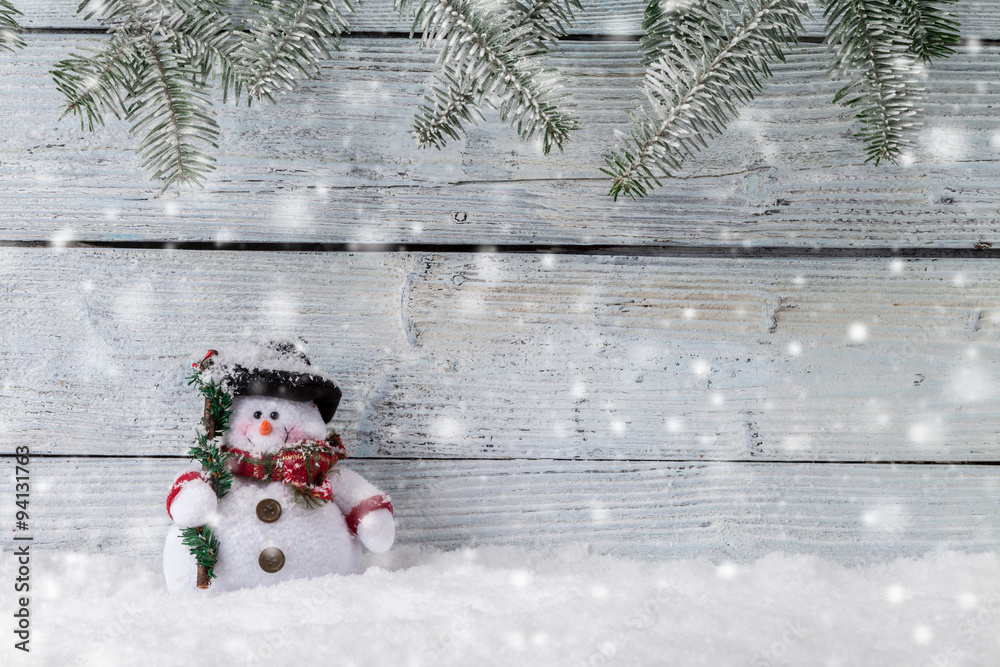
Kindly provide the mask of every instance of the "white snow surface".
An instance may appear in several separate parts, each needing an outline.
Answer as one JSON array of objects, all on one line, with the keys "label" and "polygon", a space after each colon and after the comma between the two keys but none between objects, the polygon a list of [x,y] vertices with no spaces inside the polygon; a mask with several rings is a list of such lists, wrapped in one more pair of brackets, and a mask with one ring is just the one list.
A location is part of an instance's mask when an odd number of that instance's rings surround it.
[{"label": "white snow surface", "polygon": [[[588,554],[585,548],[565,547],[541,552],[509,547],[473,548],[447,552],[411,546],[397,547],[387,554],[366,555],[367,571],[357,575],[333,575],[210,596],[168,596],[158,564],[110,556],[34,552],[31,573],[31,654],[14,651],[10,637],[0,650],[0,664],[79,665],[441,665],[822,665],[826,666],[889,665],[996,665],[1000,654],[1000,554],[941,553],[862,567],[847,567],[813,556],[771,554],[752,564],[714,564],[706,560],[645,562]],[[13,582],[17,563],[9,550],[2,556],[2,580]],[[0,596],[9,627],[14,594]]]}]

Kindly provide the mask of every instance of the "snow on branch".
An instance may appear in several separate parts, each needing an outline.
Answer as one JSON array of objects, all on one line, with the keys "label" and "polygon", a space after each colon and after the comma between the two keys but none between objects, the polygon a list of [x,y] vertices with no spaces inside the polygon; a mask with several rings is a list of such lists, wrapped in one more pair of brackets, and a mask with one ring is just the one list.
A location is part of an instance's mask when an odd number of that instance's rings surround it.
[{"label": "snow on branch", "polygon": [[9,0],[0,0],[0,52],[8,51],[11,52],[24,46],[24,42],[20,37],[18,33],[21,29],[16,17],[23,14],[13,6]]},{"label": "snow on branch", "polygon": [[[542,66],[540,59],[564,32],[579,4],[574,0],[555,2],[544,0],[530,4],[460,0],[423,0],[413,12],[413,32],[422,32],[425,46],[438,41],[443,46],[439,57],[444,68],[415,118],[413,134],[421,146],[443,147],[448,137],[457,138],[465,131],[461,121],[475,122],[475,116],[481,117],[480,103],[485,96],[496,93],[501,120],[510,122],[522,140],[541,134],[544,153],[548,154],[554,145],[561,150],[571,131],[578,127],[578,119],[564,111],[568,94],[561,90],[554,68]],[[397,7],[403,17],[411,11],[411,0],[397,0]]]},{"label": "snow on branch", "polygon": [[255,15],[247,22],[251,37],[242,44],[242,51],[247,57],[245,76],[249,96],[254,99],[266,99],[273,102],[275,93],[297,89],[299,79],[315,78],[319,74],[321,61],[331,58],[331,51],[338,48],[340,35],[348,26],[344,13],[352,13],[355,9],[345,0],[291,0],[283,2],[271,2],[264,0],[254,0]]},{"label": "snow on branch", "polygon": [[901,10],[901,28],[910,41],[909,50],[919,58],[927,62],[936,57],[946,57],[956,52],[952,48],[959,40],[959,24],[953,15],[943,9],[945,5],[954,4],[958,0],[897,0]]},{"label": "snow on branch", "polygon": [[604,172],[613,177],[609,194],[616,200],[619,194],[643,198],[654,185],[660,185],[657,172],[669,178],[680,168],[682,161],[708,145],[706,140],[719,136],[729,121],[736,117],[739,107],[748,103],[762,87],[762,81],[771,75],[769,65],[784,60],[783,50],[797,39],[803,17],[808,16],[808,8],[803,0],[750,0],[739,4],[733,0],[708,0],[695,6],[674,5],[675,16],[651,17],[648,24],[660,28],[662,37],[647,40],[644,47],[649,55],[660,54],[647,68],[644,88],[649,104],[634,115],[631,136],[620,149],[606,155]]},{"label": "snow on branch", "polygon": [[851,81],[836,94],[834,100],[857,110],[856,117],[861,123],[861,130],[856,134],[865,144],[866,161],[898,161],[904,151],[913,145],[908,136],[919,123],[916,119],[922,92],[915,79],[915,54],[902,29],[901,4],[896,0],[829,0],[825,12],[831,57],[831,71],[851,77]]}]

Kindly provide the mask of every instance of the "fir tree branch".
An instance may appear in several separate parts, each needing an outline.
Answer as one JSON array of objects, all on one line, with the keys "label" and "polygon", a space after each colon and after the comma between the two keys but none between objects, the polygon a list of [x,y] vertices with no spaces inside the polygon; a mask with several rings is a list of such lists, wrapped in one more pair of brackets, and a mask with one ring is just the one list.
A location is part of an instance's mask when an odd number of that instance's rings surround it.
[{"label": "fir tree branch", "polygon": [[187,58],[172,51],[167,42],[155,40],[151,34],[143,34],[144,65],[131,96],[128,117],[133,121],[132,132],[136,134],[144,131],[145,135],[139,146],[144,168],[163,183],[163,191],[172,185],[191,184],[203,185],[207,173],[214,169],[214,158],[202,150],[206,145],[216,149],[219,130],[208,94],[208,84],[198,79],[197,70]]},{"label": "fir tree branch", "polygon": [[642,64],[646,66],[659,59],[668,51],[675,51],[674,40],[677,39],[690,47],[699,47],[697,26],[704,12],[713,12],[720,15],[730,9],[730,4],[725,0],[657,0],[649,0],[643,16],[642,26],[643,34],[640,40],[639,50],[642,56]]},{"label": "fir tree branch", "polygon": [[63,116],[70,113],[80,116],[81,126],[93,131],[96,125],[104,125],[103,112],[110,112],[120,119],[126,114],[124,98],[128,94],[122,89],[127,89],[136,78],[136,44],[139,37],[124,31],[118,31],[102,49],[92,49],[89,56],[70,54],[70,58],[60,61],[51,72],[58,88],[66,100]]},{"label": "fir tree branch", "polygon": [[16,17],[23,14],[8,0],[0,0],[0,52],[8,51],[12,52],[19,48],[23,48],[25,44],[18,33],[22,29],[18,23]]},{"label": "fir tree branch", "polygon": [[762,87],[762,79],[770,76],[769,64],[783,60],[786,42],[794,42],[801,28],[801,19],[809,14],[807,7],[801,0],[748,0],[743,6],[731,5],[732,12],[703,11],[687,30],[687,39],[672,38],[673,46],[647,68],[644,88],[651,106],[634,115],[631,136],[624,147],[605,156],[606,167],[601,170],[613,178],[609,194],[616,200],[622,192],[634,198],[645,196],[654,185],[661,185],[653,169],[670,178],[682,161],[707,145],[706,139],[719,136],[727,123],[738,114],[738,106],[748,103]]},{"label": "fir tree branch", "polygon": [[512,0],[509,5],[509,9],[516,17],[513,27],[514,31],[526,27],[530,29],[537,53],[547,53],[555,48],[560,38],[566,35],[575,18],[574,11],[584,11],[579,0],[534,0],[528,3]]},{"label": "fir tree branch", "polygon": [[863,128],[854,135],[865,142],[866,161],[874,161],[877,166],[883,159],[896,163],[903,151],[913,145],[907,135],[919,124],[915,118],[919,111],[920,90],[913,78],[915,56],[910,50],[910,44],[899,28],[901,22],[900,7],[892,0],[829,0],[826,8],[827,34],[833,59],[830,72],[840,72],[854,79],[835,95],[834,101],[859,110],[856,116]]},{"label": "fir tree branch", "polygon": [[919,58],[927,62],[936,57],[946,57],[956,52],[951,48],[960,40],[959,23],[951,13],[944,11],[943,5],[953,4],[958,0],[896,0],[902,14],[901,29],[908,38],[910,43],[909,50]]},{"label": "fir tree branch", "polygon": [[419,107],[414,119],[412,133],[420,148],[434,147],[440,149],[447,143],[448,138],[459,140],[465,132],[463,121],[473,124],[483,120],[480,102],[482,91],[475,81],[445,64],[442,72],[436,76],[435,83],[431,85],[429,94],[424,95],[425,104]]},{"label": "fir tree branch", "polygon": [[203,81],[211,74],[215,65],[219,66],[224,103],[231,90],[238,101],[243,83],[242,68],[238,58],[241,41],[233,37],[231,12],[225,0],[86,0],[79,10],[87,12],[86,20],[98,14],[102,23],[111,27],[114,31],[149,32],[172,42],[173,51],[186,56],[199,67]]},{"label": "fir tree branch", "polygon": [[[448,138],[459,139],[465,132],[463,121],[474,124],[483,119],[481,106],[484,88],[476,81],[445,63],[442,73],[437,76],[429,94],[424,97],[426,104],[420,106],[415,116],[412,133],[421,148],[434,147],[440,149],[447,143]],[[516,17],[512,30],[530,29],[534,43],[530,55],[544,55],[554,48],[559,38],[565,35],[574,18],[573,9],[582,9],[577,0],[536,0],[528,5],[515,1],[510,4],[510,10]]]},{"label": "fir tree branch", "polygon": [[[481,106],[484,91],[479,83],[446,63],[430,88],[430,94],[424,97],[426,104],[420,106],[415,116],[412,133],[421,148],[434,147],[442,149],[449,138],[458,139],[466,132],[462,121],[475,124],[483,119]],[[577,0],[536,0],[528,5],[515,0],[508,6],[516,18],[511,30],[527,28],[531,31],[534,42],[530,55],[543,55],[553,48],[560,37],[564,36],[574,17],[573,9],[582,9]]]},{"label": "fir tree branch", "polygon": [[205,568],[210,579],[215,577],[214,568],[217,563],[220,545],[212,530],[208,525],[198,527],[186,528],[181,531],[182,544],[188,546],[198,565]]},{"label": "fir tree branch", "polygon": [[237,44],[231,41],[228,14],[221,0],[85,0],[78,10],[88,18],[96,17],[113,32],[109,43],[87,56],[74,55],[58,64],[52,75],[67,101],[65,113],[80,114],[81,124],[93,129],[96,124],[103,124],[103,113],[109,111],[132,122],[131,132],[144,135],[138,148],[146,170],[166,188],[174,184],[202,184],[214,161],[205,148],[217,148],[218,128],[209,96],[209,75],[217,61],[223,73],[224,90],[233,89],[238,98],[240,90],[239,76],[230,67]]},{"label": "fir tree branch", "polygon": [[249,21],[250,38],[243,43],[243,51],[246,55],[245,74],[248,99],[265,99],[272,102],[280,90],[296,90],[300,78],[315,78],[320,73],[320,60],[331,58],[330,47],[339,48],[339,36],[349,26],[340,9],[341,3],[347,12],[355,11],[347,0],[290,0],[278,3],[265,0],[253,0],[257,16]]},{"label": "fir tree branch", "polygon": [[[538,67],[538,36],[533,30],[532,21],[521,21],[511,8],[498,3],[478,4],[469,0],[424,0],[416,9],[411,33],[422,30],[425,45],[438,40],[443,43],[440,60],[451,68],[444,80],[450,88],[456,82],[455,90],[434,90],[434,98],[428,98],[433,107],[425,108],[415,122],[414,134],[422,145],[442,146],[446,135],[454,136],[463,130],[459,119],[471,119],[471,112],[463,116],[454,101],[462,99],[470,84],[462,82],[463,77],[475,83],[477,99],[498,90],[500,120],[509,121],[524,141],[541,133],[544,153],[548,154],[553,146],[562,147],[570,132],[578,127],[578,120],[557,107],[568,96],[560,90],[554,79],[554,69]],[[397,6],[404,16],[409,10],[410,0],[397,0]],[[535,16],[551,16],[540,9]]]},{"label": "fir tree branch", "polygon": [[225,0],[173,0],[177,7],[166,18],[162,32],[166,38],[173,40],[173,51],[186,54],[200,71],[203,83],[216,72],[221,80],[223,103],[227,103],[230,92],[238,104],[244,84],[245,76],[240,58],[241,40],[235,38],[232,26],[232,16]]}]

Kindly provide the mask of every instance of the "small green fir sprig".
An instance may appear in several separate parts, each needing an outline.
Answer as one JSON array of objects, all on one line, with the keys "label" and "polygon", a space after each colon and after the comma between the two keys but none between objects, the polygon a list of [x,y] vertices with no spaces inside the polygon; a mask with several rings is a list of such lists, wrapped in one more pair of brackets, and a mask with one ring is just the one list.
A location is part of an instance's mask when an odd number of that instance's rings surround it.
[{"label": "small green fir sprig", "polygon": [[10,0],[0,0],[0,52],[6,51],[11,52],[24,46],[24,42],[18,33],[21,29],[16,17],[22,15],[20,11],[14,7]]},{"label": "small green fir sprig", "polygon": [[[440,149],[451,139],[458,139],[465,134],[465,124],[475,124],[483,119],[482,105],[496,106],[488,96],[487,85],[491,81],[473,76],[469,66],[443,55],[442,71],[431,85],[424,104],[419,107],[414,120],[412,134],[422,148],[433,147]],[[498,28],[499,34],[506,36],[510,41],[502,47],[510,54],[515,54],[515,67],[523,68],[532,59],[538,59],[551,51],[573,23],[575,11],[583,11],[578,0],[535,0],[526,3],[513,0],[494,8],[492,18],[501,26],[506,21],[507,27]],[[557,134],[550,143],[543,140],[543,148],[547,154],[553,142],[561,148],[562,136]],[[520,138],[527,139],[533,135],[521,129],[525,126],[518,125]],[[565,99],[567,95],[549,97],[548,102],[553,104]],[[567,129],[576,128],[576,120],[566,116]],[[510,89],[504,89],[501,99],[510,94]],[[562,101],[563,108],[569,105]]]},{"label": "small green fir sprig", "polygon": [[413,9],[411,0],[395,0],[401,16],[413,15],[411,34],[422,32],[424,45],[441,44],[440,59],[446,66],[444,79],[440,80],[433,97],[425,98],[432,107],[425,108],[415,121],[414,134],[421,145],[441,147],[448,137],[457,137],[463,130],[460,120],[473,121],[473,114],[459,112],[460,106],[470,102],[453,94],[441,93],[442,84],[463,91],[462,78],[476,82],[473,87],[467,84],[464,90],[474,90],[473,101],[478,103],[485,95],[496,94],[501,121],[509,121],[522,141],[541,135],[543,152],[547,155],[554,146],[561,150],[571,131],[578,128],[578,119],[563,109],[571,106],[566,100],[568,94],[558,85],[555,69],[543,65],[539,59],[539,43],[544,41],[533,22],[520,20],[525,16],[519,10],[502,2],[477,2],[473,0],[423,0]]},{"label": "small green fir sprig", "polygon": [[214,426],[215,434],[219,435],[227,430],[232,412],[232,395],[224,390],[220,384],[213,379],[205,383],[203,377],[203,370],[195,367],[187,378],[189,386],[194,385],[202,396],[208,401],[209,411],[208,415]]},{"label": "small green fir sprig", "polygon": [[925,62],[929,62],[933,58],[947,57],[955,53],[953,48],[960,40],[959,23],[953,15],[945,10],[945,6],[953,4],[958,0],[896,0],[896,4],[900,7],[901,15],[900,27],[909,42],[909,50]]},{"label": "small green fir sprig", "polygon": [[[232,413],[232,397],[213,377],[205,381],[204,372],[205,364],[215,352],[211,352],[200,364],[195,364],[187,378],[189,386],[193,385],[206,400],[205,417],[206,422],[198,432],[194,443],[187,453],[190,458],[200,463],[217,498],[222,499],[229,491],[233,482],[233,474],[228,465],[228,455],[221,451],[218,442],[222,434],[227,430]],[[182,530],[183,543],[188,546],[198,565],[204,567],[210,579],[214,577],[214,567],[217,561],[220,545],[209,526],[200,526]],[[208,438],[208,427],[213,431],[213,438]]]},{"label": "small green fir sprig", "polygon": [[199,433],[196,442],[188,451],[189,458],[198,462],[203,466],[213,490],[218,498],[224,497],[230,489],[233,482],[233,475],[226,464],[227,456],[219,448],[214,440],[209,441],[204,433]]},{"label": "small green fir sprig", "polygon": [[601,169],[613,179],[609,194],[616,200],[621,193],[633,198],[646,196],[653,186],[660,186],[659,176],[672,177],[680,167],[682,161],[707,146],[707,139],[717,137],[737,114],[739,107],[751,101],[771,74],[770,64],[784,61],[784,48],[796,41],[803,18],[808,16],[808,6],[801,0],[748,0],[740,5],[730,0],[705,0],[700,4],[685,10],[684,16],[650,18],[650,24],[663,26],[669,20],[669,37],[659,45],[645,44],[650,56],[660,53],[647,69],[644,89],[650,104],[634,114],[631,136],[621,148],[605,156],[606,168]]},{"label": "small green fir sprig", "polygon": [[214,437],[210,439],[205,431],[201,430],[197,433],[195,442],[189,450],[188,456],[202,465],[213,489],[219,499],[225,496],[230,489],[233,481],[233,474],[228,466],[228,456],[219,449],[218,441],[222,434],[227,430],[232,413],[232,397],[214,380],[204,382],[202,369],[196,367],[188,377],[188,384],[196,386],[198,390],[205,398],[207,407],[206,412],[214,427]]},{"label": "small green fir sprig", "polygon": [[832,59],[831,72],[849,77],[850,82],[836,93],[834,100],[856,110],[856,117],[862,128],[854,135],[864,141],[866,161],[897,163],[904,152],[914,147],[910,136],[919,125],[920,101],[923,90],[917,83],[915,67],[916,55],[902,28],[902,0],[828,0],[825,12]]},{"label": "small green fir sprig", "polygon": [[188,546],[198,565],[204,567],[209,578],[215,578],[214,568],[217,563],[220,545],[212,530],[208,525],[183,529],[181,533],[183,545]]}]

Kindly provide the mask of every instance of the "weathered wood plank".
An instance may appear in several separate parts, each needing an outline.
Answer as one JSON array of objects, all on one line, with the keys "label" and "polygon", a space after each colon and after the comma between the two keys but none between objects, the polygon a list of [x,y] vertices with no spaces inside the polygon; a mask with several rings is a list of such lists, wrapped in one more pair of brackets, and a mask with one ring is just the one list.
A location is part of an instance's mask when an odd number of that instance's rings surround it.
[{"label": "weathered wood plank", "polygon": [[30,35],[28,49],[0,61],[0,239],[47,239],[53,238],[377,242],[754,244],[759,245],[971,246],[979,242],[1000,243],[1000,170],[997,153],[1000,142],[999,48],[969,49],[928,71],[928,111],[915,164],[908,168],[861,165],[861,147],[852,137],[851,113],[830,102],[839,84],[827,80],[823,46],[799,48],[756,104],[681,177],[642,202],[611,202],[600,166],[617,130],[628,128],[624,109],[639,100],[640,72],[632,44],[570,43],[555,62],[565,68],[584,125],[563,153],[543,156],[537,146],[522,144],[494,118],[446,151],[419,151],[408,134],[412,115],[434,70],[433,57],[400,40],[353,39],[320,80],[280,106],[220,110],[223,136],[219,167],[206,189],[157,199],[158,187],[146,181],[132,148],[136,142],[119,122],[90,135],[69,119],[58,122],[59,98],[48,72],[82,37]]},{"label": "weathered wood plank", "polygon": [[29,441],[37,451],[66,449],[78,453],[166,452],[180,455],[193,434],[190,416],[199,414],[199,400],[185,382],[191,359],[223,341],[248,337],[304,335],[319,366],[336,375],[345,394],[337,419],[343,424],[356,424],[368,393],[388,367],[397,367],[409,350],[400,320],[399,301],[413,258],[396,255],[337,256],[254,253],[197,254],[161,252],[16,252],[0,251],[2,288],[0,372],[3,376],[0,403],[12,405],[0,432],[22,444]]},{"label": "weathered wood plank", "polygon": [[[584,11],[569,32],[576,34],[635,35],[641,33],[641,20],[645,2],[638,0],[583,0]],[[21,0],[15,3],[25,14],[23,25],[37,29],[95,27],[96,21],[84,21],[76,12],[78,0]],[[963,37],[987,39],[1000,37],[1000,7],[991,0],[963,0],[951,9],[961,21]],[[366,0],[355,16],[348,16],[352,31],[408,31],[410,23],[400,20],[391,0]],[[806,34],[813,36],[823,35],[822,6],[817,2],[811,2],[811,8],[815,21],[805,23]]]},{"label": "weathered wood plank", "polygon": [[[397,544],[426,544],[444,548],[492,544],[540,547],[564,544],[585,544],[594,552],[649,559],[707,557],[717,560],[749,561],[774,551],[817,554],[850,564],[923,554],[933,550],[994,551],[1000,548],[1000,527],[996,509],[1000,500],[1000,475],[994,466],[855,465],[694,463],[690,464],[523,461],[354,461],[349,464],[391,494],[397,521]],[[184,461],[155,459],[73,459],[34,459],[32,466],[31,524],[35,548],[120,554],[158,560],[168,524],[164,502],[169,485]],[[4,503],[0,512],[4,525],[13,525],[12,503]],[[12,495],[13,476],[4,475],[0,487],[7,498]]]},{"label": "weathered wood plank", "polygon": [[418,456],[429,448],[456,456],[487,452],[519,456],[663,458],[889,459],[916,460],[995,459],[997,455],[997,329],[1000,319],[1000,269],[992,262],[926,262],[777,260],[770,261],[498,256],[423,257],[421,278],[413,282],[405,307],[411,337],[438,370],[413,365],[388,378],[379,390],[382,409],[368,411],[360,434],[381,454]]},{"label": "weathered wood plank", "polygon": [[304,335],[317,365],[341,380],[346,395],[335,423],[357,456],[582,458],[675,460],[994,461],[998,459],[1000,355],[1000,266],[982,260],[762,260],[504,255],[423,255],[11,249],[0,250],[0,338],[0,431],[6,453],[22,443],[54,454],[183,454],[200,413],[199,399],[184,381],[187,364],[209,347],[253,335]]}]

